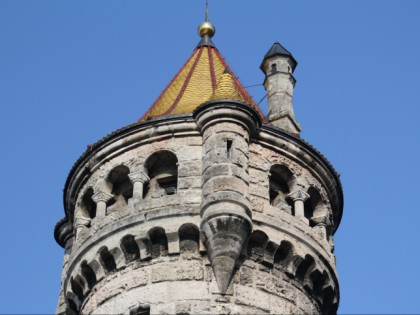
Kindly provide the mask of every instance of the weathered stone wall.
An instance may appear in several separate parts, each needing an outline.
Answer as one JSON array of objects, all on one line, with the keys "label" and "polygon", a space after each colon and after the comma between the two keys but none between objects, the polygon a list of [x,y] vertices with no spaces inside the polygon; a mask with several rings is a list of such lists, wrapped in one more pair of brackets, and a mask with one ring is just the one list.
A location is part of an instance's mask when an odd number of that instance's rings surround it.
[{"label": "weathered stone wall", "polygon": [[[238,114],[233,106],[227,116],[230,121],[217,118],[219,123],[207,123],[218,115],[216,110],[204,112],[208,117],[197,118],[198,124],[190,117],[144,124],[112,136],[109,140],[105,140],[75,166],[66,186],[66,210],[73,226],[72,246],[68,247],[63,270],[62,292],[57,313],[103,314],[107,313],[130,314],[137,308],[150,309],[150,313],[190,314],[321,313],[336,312],[339,296],[332,237],[341,216],[339,188],[325,159],[299,140],[276,131],[260,128],[242,111]],[[226,288],[222,291],[215,275],[214,266],[209,259],[203,227],[209,208],[212,218],[217,215],[239,218],[250,225]],[[165,162],[175,160],[175,171],[167,170]],[[118,168],[125,179],[121,180],[110,174]],[[176,187],[165,186],[172,178],[176,174]]]}]

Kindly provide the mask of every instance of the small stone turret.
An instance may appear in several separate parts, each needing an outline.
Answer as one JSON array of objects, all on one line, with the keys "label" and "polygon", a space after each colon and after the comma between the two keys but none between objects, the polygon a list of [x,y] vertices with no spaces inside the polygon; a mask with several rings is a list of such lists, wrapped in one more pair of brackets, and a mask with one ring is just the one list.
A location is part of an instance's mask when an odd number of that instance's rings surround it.
[{"label": "small stone turret", "polygon": [[296,81],[292,74],[298,62],[293,58],[292,54],[277,42],[276,42],[266,54],[260,67],[266,77],[264,82],[264,86],[267,92],[268,102],[268,121],[275,126],[283,129],[294,134],[297,134],[302,130],[294,115],[293,105],[292,101],[294,86]]},{"label": "small stone turret", "polygon": [[201,226],[204,236],[209,259],[211,263],[220,293],[225,294],[232,278],[237,261],[252,231],[252,216],[251,205],[249,201],[249,189],[248,158],[250,137],[255,135],[256,127],[262,123],[258,114],[245,104],[238,102],[239,94],[229,73],[225,72],[221,77],[211,101],[198,108],[195,113],[197,123],[203,136],[203,199],[201,211]]}]

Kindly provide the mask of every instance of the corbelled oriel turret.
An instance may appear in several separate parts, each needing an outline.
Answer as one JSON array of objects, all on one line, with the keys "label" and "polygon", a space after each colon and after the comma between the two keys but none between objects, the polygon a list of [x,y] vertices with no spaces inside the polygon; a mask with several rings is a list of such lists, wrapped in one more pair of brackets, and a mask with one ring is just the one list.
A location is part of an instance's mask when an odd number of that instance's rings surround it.
[{"label": "corbelled oriel turret", "polygon": [[227,64],[212,41],[216,28],[207,20],[199,28],[200,41],[191,56],[140,120],[107,136],[89,148],[76,163],[70,172],[64,190],[65,218],[58,223],[55,230],[56,241],[65,249],[62,283],[57,314],[232,314],[335,313],[339,302],[339,291],[333,251],[333,235],[341,220],[343,199],[339,177],[327,160],[313,147],[295,135],[300,129],[294,118],[291,102],[291,71],[297,62],[276,45],[264,59],[263,68],[267,72],[266,89],[277,94],[269,96],[270,113],[267,119]]},{"label": "corbelled oriel turret", "polygon": [[295,118],[292,100],[294,87],[296,81],[292,74],[297,64],[297,62],[289,51],[277,42],[276,41],[266,54],[260,67],[266,77],[265,76],[264,86],[267,92],[268,102],[268,121],[275,126],[283,129],[294,134],[297,134],[302,130]]}]

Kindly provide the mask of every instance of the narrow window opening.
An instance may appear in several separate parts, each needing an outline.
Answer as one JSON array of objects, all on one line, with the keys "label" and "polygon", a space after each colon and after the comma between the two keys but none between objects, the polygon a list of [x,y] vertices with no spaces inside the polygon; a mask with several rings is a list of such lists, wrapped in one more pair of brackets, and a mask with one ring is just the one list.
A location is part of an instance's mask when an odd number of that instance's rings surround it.
[{"label": "narrow window opening", "polygon": [[281,165],[275,165],[270,168],[269,187],[269,192],[270,204],[275,207],[287,212],[287,213],[292,214],[293,210],[293,205],[291,201],[287,196],[290,192],[289,188],[292,183],[293,175],[285,166]]},{"label": "narrow window opening", "polygon": [[143,191],[143,195],[147,198],[157,198],[161,197],[165,195],[173,195],[177,194],[178,166],[178,161],[176,157],[172,152],[166,151],[160,151],[155,153],[149,158],[145,164],[150,180],[147,185],[144,185]]},{"label": "narrow window opening", "polygon": [[129,168],[123,165],[119,165],[112,170],[109,174],[107,178],[108,182],[112,188],[112,194],[114,198],[111,198],[107,203],[107,214],[115,211],[120,211],[126,208],[129,200],[133,195],[133,185],[128,176],[130,172]]},{"label": "narrow window opening", "polygon": [[227,140],[226,145],[226,156],[229,160],[231,158],[232,154],[232,147],[233,141],[231,140]]},{"label": "narrow window opening", "polygon": [[271,65],[271,74],[273,74],[277,72],[277,66],[275,63]]},{"label": "narrow window opening", "polygon": [[91,219],[95,218],[96,214],[96,204],[93,200],[92,197],[94,193],[92,188],[89,188],[85,193],[82,198],[82,209],[84,210],[84,214],[90,218]]}]

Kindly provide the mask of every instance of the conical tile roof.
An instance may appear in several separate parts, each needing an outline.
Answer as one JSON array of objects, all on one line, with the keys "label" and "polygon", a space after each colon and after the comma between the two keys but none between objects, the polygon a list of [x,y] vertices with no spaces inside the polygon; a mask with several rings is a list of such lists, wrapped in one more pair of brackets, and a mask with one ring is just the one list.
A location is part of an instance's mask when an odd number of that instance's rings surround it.
[{"label": "conical tile roof", "polygon": [[262,62],[260,67],[263,72],[264,72],[264,64],[267,59],[276,56],[280,56],[289,57],[293,62],[293,71],[297,65],[297,61],[296,60],[290,52],[278,42],[275,42],[269,50],[265,55]]},{"label": "conical tile roof", "polygon": [[138,121],[142,121],[153,118],[171,115],[191,113],[199,106],[205,102],[211,99],[217,87],[217,84],[226,70],[229,74],[238,94],[234,99],[243,102],[255,108],[263,118],[263,113],[234,74],[208,35],[204,35],[192,54],[149,109]]}]

